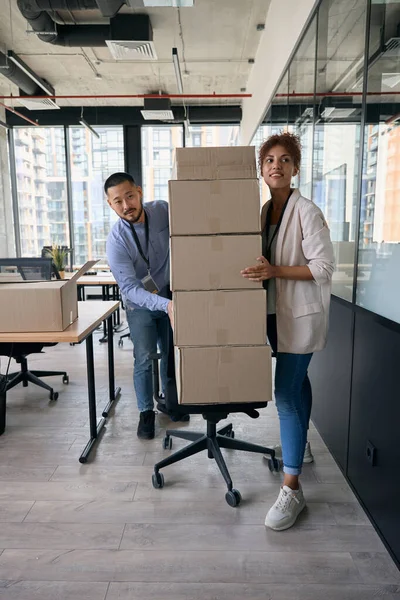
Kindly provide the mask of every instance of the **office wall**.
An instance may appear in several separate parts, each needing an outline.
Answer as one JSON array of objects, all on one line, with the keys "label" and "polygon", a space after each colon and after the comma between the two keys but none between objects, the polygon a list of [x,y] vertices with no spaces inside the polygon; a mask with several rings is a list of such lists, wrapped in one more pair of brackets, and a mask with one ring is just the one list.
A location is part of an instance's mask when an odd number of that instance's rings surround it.
[{"label": "office wall", "polygon": [[[15,256],[15,247],[13,227],[12,212],[11,187],[10,180],[8,154],[7,132],[4,128],[0,127],[0,256],[3,257]],[[0,120],[4,122],[6,117],[4,109],[0,107]]]},{"label": "office wall", "polygon": [[321,0],[279,83],[253,143],[257,146],[269,135],[285,130],[299,135],[302,146],[302,165],[294,184],[321,208],[329,225],[335,252],[336,270],[333,276],[330,332],[326,349],[314,356],[310,369],[314,400],[312,418],[326,443],[396,561],[400,565],[400,484],[398,480],[400,449],[398,427],[400,420],[400,286],[400,55],[389,50],[391,42],[397,35],[400,22],[400,3],[393,0],[355,0],[350,4],[344,0]]}]

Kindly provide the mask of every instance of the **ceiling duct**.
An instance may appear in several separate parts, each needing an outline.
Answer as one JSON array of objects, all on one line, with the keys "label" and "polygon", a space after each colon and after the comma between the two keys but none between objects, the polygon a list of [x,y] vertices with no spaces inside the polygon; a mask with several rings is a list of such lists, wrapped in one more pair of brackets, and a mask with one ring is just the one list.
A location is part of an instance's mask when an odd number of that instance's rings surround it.
[{"label": "ceiling duct", "polygon": [[[153,34],[149,16],[145,14],[123,15],[114,16],[124,3],[120,0],[17,0],[19,10],[35,32],[40,40],[54,45],[70,47],[101,47],[109,45],[119,60],[129,60],[147,57],[156,57],[153,43]],[[53,11],[62,10],[90,10],[94,8],[99,8],[103,16],[111,16],[109,24],[89,25],[61,25],[55,22],[52,17]]]},{"label": "ceiling duct", "polygon": [[118,15],[110,20],[110,38],[106,40],[107,45],[114,59],[119,61],[140,60],[158,60],[153,42],[153,32],[149,16],[141,13],[136,15]]},{"label": "ceiling duct", "polygon": [[51,96],[55,94],[55,89],[33,71],[12,51],[8,51],[7,55],[0,52],[0,73],[19,88],[20,98],[20,102],[27,108],[31,110],[58,109],[57,104],[50,98],[35,98],[35,96],[42,96],[45,94]]},{"label": "ceiling duct", "polygon": [[145,98],[144,101],[144,109],[140,111],[142,115],[145,120],[153,120],[168,121],[174,119],[174,115],[171,109],[171,100],[168,98]]}]

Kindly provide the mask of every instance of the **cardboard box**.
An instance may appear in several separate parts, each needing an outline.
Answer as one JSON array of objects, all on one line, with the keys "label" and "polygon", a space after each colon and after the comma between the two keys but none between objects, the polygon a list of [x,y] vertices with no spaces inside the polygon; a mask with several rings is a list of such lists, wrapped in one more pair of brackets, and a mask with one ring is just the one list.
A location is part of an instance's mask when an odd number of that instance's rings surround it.
[{"label": "cardboard box", "polygon": [[241,276],[240,271],[246,267],[256,264],[256,260],[262,253],[262,239],[260,235],[233,235],[229,236],[205,236],[171,237],[171,287],[172,291],[248,289],[261,289],[263,285],[249,281]]},{"label": "cardboard box", "polygon": [[175,156],[176,168],[176,179],[181,180],[256,179],[257,175],[254,146],[238,146],[234,147],[187,148],[177,148]]},{"label": "cardboard box", "polygon": [[173,297],[174,305],[174,338],[176,346],[203,346],[262,345],[266,343],[266,291],[262,289],[256,290],[202,291],[191,292],[183,291],[174,293]]},{"label": "cardboard box", "polygon": [[69,280],[59,280],[31,282],[0,283],[0,332],[4,333],[13,332],[31,332],[62,331],[75,321],[78,316],[77,293],[77,280],[98,261],[89,261]]},{"label": "cardboard box", "polygon": [[178,400],[179,404],[212,404],[266,402],[272,400],[272,382],[271,351],[269,346],[265,346],[206,347],[202,348],[188,347],[175,349],[175,363]]},{"label": "cardboard box", "polygon": [[195,181],[169,181],[169,190],[170,235],[174,236],[179,235],[200,235],[242,233],[260,233],[261,229],[260,209],[260,193],[258,180],[249,179],[245,180]]}]

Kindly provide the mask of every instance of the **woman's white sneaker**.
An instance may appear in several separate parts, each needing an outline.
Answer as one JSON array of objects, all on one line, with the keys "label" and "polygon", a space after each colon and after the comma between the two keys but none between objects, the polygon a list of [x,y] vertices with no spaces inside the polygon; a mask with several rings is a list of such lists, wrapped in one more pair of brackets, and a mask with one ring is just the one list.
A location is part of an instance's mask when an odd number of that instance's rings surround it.
[{"label": "woman's white sneaker", "polygon": [[267,513],[265,521],[265,526],[277,531],[281,531],[289,528],[293,526],[298,516],[306,505],[301,486],[296,492],[287,486],[283,486],[280,491],[278,498],[274,504]]}]

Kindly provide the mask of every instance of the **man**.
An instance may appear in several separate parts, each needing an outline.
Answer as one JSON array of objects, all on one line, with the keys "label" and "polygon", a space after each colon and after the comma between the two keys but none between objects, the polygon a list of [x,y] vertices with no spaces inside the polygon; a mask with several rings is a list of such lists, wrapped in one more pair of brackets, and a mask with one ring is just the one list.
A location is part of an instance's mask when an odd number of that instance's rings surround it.
[{"label": "man", "polygon": [[[132,176],[126,173],[115,173],[106,180],[104,187],[108,204],[120,218],[113,227],[107,239],[107,257],[112,272],[120,288],[125,305],[127,319],[134,348],[134,384],[140,416],[137,432],[139,438],[151,440],[154,436],[154,412],[151,355],[157,352],[157,345],[162,355],[160,372],[163,392],[166,388],[168,344],[170,332],[170,322],[173,318],[173,309],[169,288],[169,232],[168,203],[164,201],[149,202],[143,205],[141,188],[136,185]],[[173,420],[188,420],[190,416],[176,417],[168,413]],[[162,406],[158,405],[158,409],[168,412]]]}]

